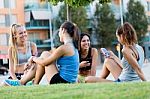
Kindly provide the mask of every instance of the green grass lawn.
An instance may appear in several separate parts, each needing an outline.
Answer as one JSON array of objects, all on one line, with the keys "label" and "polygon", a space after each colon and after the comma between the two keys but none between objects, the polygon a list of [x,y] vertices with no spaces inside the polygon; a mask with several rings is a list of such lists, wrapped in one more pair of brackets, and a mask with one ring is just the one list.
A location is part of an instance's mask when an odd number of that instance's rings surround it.
[{"label": "green grass lawn", "polygon": [[0,99],[150,99],[150,82],[135,83],[135,82],[133,83],[102,83],[84,84],[85,83],[79,84],[65,84],[51,85],[47,85],[29,86],[9,87],[0,87]]}]

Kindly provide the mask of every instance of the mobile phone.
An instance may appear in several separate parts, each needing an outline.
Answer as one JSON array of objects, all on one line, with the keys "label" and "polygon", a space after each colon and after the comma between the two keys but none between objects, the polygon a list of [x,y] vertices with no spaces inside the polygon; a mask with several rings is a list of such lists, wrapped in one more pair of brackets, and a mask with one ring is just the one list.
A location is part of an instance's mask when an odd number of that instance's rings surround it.
[{"label": "mobile phone", "polygon": [[88,61],[86,61],[86,63],[91,63]]},{"label": "mobile phone", "polygon": [[110,55],[109,51],[104,48],[101,48],[101,51],[103,55],[104,55],[107,59]]}]

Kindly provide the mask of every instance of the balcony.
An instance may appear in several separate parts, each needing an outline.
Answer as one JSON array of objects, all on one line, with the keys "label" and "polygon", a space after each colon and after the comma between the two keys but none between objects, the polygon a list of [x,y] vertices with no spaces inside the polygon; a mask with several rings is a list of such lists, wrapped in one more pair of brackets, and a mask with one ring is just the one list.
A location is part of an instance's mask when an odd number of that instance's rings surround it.
[{"label": "balcony", "polygon": [[27,30],[36,29],[49,29],[49,21],[47,20],[32,20],[29,22],[25,23],[26,27]]},{"label": "balcony", "polygon": [[32,42],[36,43],[37,47],[40,48],[50,48],[51,44],[50,42],[42,42],[45,40],[32,40]]}]

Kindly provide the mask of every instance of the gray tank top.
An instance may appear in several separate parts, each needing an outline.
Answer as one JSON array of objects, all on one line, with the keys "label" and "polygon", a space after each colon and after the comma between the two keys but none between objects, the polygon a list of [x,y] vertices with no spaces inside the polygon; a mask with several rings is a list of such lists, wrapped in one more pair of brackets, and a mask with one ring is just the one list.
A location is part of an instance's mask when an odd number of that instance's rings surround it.
[{"label": "gray tank top", "polygon": [[[120,80],[123,81],[140,81],[141,80],[137,73],[135,71],[125,58],[124,57],[122,58],[123,70],[120,76],[119,77]],[[142,47],[137,44],[136,43],[135,47],[138,53],[138,55],[139,59],[137,60],[140,67],[141,68],[142,68],[144,61],[144,52]]]},{"label": "gray tank top", "polygon": [[18,63],[17,65],[23,64],[27,63],[28,59],[32,56],[31,43],[32,42],[27,42],[26,45],[26,53],[22,53],[18,51],[17,50]]}]

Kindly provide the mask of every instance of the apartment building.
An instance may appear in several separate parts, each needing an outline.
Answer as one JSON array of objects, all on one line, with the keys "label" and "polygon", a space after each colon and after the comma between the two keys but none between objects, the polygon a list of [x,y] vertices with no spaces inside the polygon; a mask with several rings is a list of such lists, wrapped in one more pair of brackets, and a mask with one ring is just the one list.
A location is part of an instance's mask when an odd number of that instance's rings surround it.
[{"label": "apartment building", "polygon": [[3,65],[8,64],[8,57],[7,53],[8,47],[8,42],[10,27],[11,24],[16,23],[24,24],[25,23],[24,18],[24,0],[0,0],[0,65]]},{"label": "apartment building", "polygon": [[24,9],[25,15],[25,22],[26,28],[28,32],[29,38],[28,38],[29,40],[34,42],[36,43],[38,48],[38,52],[40,53],[44,50],[50,50],[50,42],[45,42],[43,41],[50,38],[50,21],[52,17],[51,18],[50,6],[45,0],[41,1],[42,0],[26,0],[24,8],[25,10]]},{"label": "apartment building", "polygon": [[50,21],[49,21],[51,17],[50,8],[50,7],[46,1],[45,0],[41,1],[43,0],[0,0],[1,1],[0,6],[0,44],[0,66],[5,66],[5,64],[8,68],[8,51],[9,33],[11,24],[16,23],[24,24],[26,27],[28,34],[28,40],[32,41],[36,43],[38,48],[38,52],[40,53],[44,50],[49,50],[50,48],[50,42],[44,42],[45,40],[50,38]]}]

